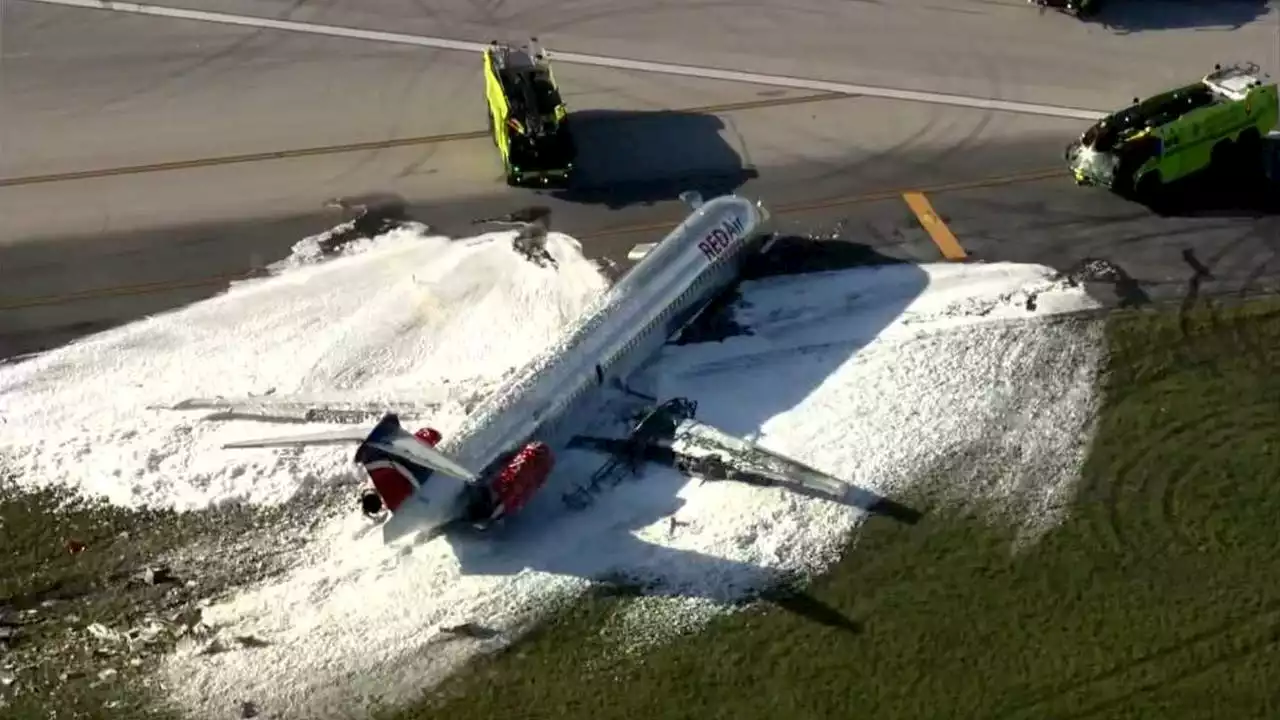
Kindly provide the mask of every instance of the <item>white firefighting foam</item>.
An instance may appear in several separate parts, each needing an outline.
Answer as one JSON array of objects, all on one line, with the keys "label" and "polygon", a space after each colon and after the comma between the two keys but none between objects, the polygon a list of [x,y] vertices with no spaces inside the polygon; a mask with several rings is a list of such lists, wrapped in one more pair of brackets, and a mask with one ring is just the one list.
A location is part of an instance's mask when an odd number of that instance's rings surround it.
[{"label": "white firefighting foam", "polygon": [[429,409],[432,424],[447,432],[462,419],[467,398],[543,350],[607,285],[570,236],[552,234],[548,249],[561,260],[557,270],[533,266],[511,249],[507,232],[456,241],[407,229],[393,232],[360,246],[362,251],[323,262],[281,262],[280,275],[240,283],[215,298],[106,332],[0,371],[5,422],[0,425],[0,457],[23,487],[60,483],[121,505],[195,509],[231,500],[276,505],[317,486],[359,482],[359,470],[350,463],[349,448],[324,448],[304,453],[220,450],[223,442],[263,433],[264,424],[244,421],[200,422],[209,412],[154,409],[191,397],[318,394],[355,403],[392,402],[410,415],[424,415],[424,403],[442,403]]},{"label": "white firefighting foam", "polygon": [[[531,505],[507,541],[438,541],[406,549],[384,547],[369,523],[355,514],[326,527],[305,567],[207,610],[205,619],[225,635],[252,635],[267,645],[205,656],[194,641],[170,658],[165,674],[173,696],[197,716],[226,711],[228,698],[241,697],[283,717],[362,717],[371,702],[407,702],[476,654],[505,646],[553,602],[581,592],[593,578],[619,575],[645,581],[657,598],[642,604],[616,628],[634,639],[657,640],[674,629],[691,626],[779,574],[818,572],[830,563],[865,514],[861,509],[745,485],[697,484],[668,471],[656,470],[607,492],[580,514]],[[1003,458],[1004,472],[957,477],[956,497],[997,498],[1001,507],[1017,509],[1028,542],[1054,522],[1072,486],[1091,412],[1100,338],[1090,322],[1054,322],[1044,316],[1094,305],[1082,291],[1056,284],[1047,268],[1017,265],[902,265],[754,282],[744,288],[739,320],[755,334],[718,343],[671,348],[643,381],[661,396],[684,395],[699,401],[699,417],[737,433],[760,432],[760,442],[890,497],[951,452],[979,446]],[[562,455],[559,472],[589,472],[600,459],[573,453]],[[482,637],[457,636],[446,629],[469,623],[486,631]]]},{"label": "white firefighting foam", "polygon": [[[263,434],[260,422],[200,423],[198,414],[147,409],[191,396],[312,393],[357,400],[440,401],[429,422],[447,433],[459,424],[464,400],[546,347],[606,284],[570,237],[552,236],[558,270],[537,268],[520,259],[498,235],[453,242],[404,230],[371,242],[358,254],[314,264],[305,258],[275,267],[279,276],[244,284],[215,299],[112,331],[0,372],[7,422],[0,426],[0,447],[28,486],[59,482],[121,503],[196,508],[229,500],[279,504],[309,486],[358,482],[346,448],[292,452],[219,450],[222,441]],[[613,628],[634,639],[688,627],[780,573],[815,572],[832,560],[865,513],[860,509],[751,486],[690,482],[669,471],[654,470],[603,495],[584,513],[553,512],[545,501],[520,517],[519,543],[436,541],[406,549],[385,547],[371,523],[354,512],[321,528],[297,568],[207,609],[203,618],[220,636],[253,636],[263,642],[210,655],[188,642],[166,660],[162,676],[173,700],[195,717],[223,717],[246,699],[274,718],[362,717],[371,703],[408,701],[475,654],[506,645],[554,599],[580,592],[594,577],[622,575],[647,581],[655,595]],[[1095,324],[1048,317],[1094,304],[1081,290],[1057,284],[1047,268],[1014,264],[874,267],[746,283],[736,318],[752,335],[669,349],[639,383],[664,397],[683,395],[698,401],[700,418],[890,497],[955,452],[979,447],[999,459],[980,476],[957,469],[953,491],[958,499],[997,497],[1016,512],[1029,542],[1055,521],[1075,476],[1093,405],[1093,378],[1101,351]],[[599,459],[568,452],[558,472],[588,471]],[[451,636],[442,629],[466,622],[490,631],[477,638]]]}]

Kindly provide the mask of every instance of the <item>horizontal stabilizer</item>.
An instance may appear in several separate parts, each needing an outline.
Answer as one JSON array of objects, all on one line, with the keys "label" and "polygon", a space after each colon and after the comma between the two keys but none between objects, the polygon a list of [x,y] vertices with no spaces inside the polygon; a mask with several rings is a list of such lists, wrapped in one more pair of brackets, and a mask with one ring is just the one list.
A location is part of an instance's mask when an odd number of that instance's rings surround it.
[{"label": "horizontal stabilizer", "polygon": [[343,428],[345,429],[303,435],[281,436],[226,443],[222,447],[226,449],[237,449],[279,447],[296,447],[358,443],[364,440],[370,431],[366,428]]},{"label": "horizontal stabilizer", "polygon": [[628,260],[633,261],[637,261],[642,259],[650,253],[658,243],[641,243],[633,246],[628,253]]},{"label": "horizontal stabilizer", "polygon": [[421,442],[400,425],[398,417],[394,414],[388,414],[366,435],[362,435],[363,442],[362,449],[366,447],[386,453],[394,457],[404,458],[437,471],[454,477],[473,482],[478,480],[478,475],[427,443]]}]

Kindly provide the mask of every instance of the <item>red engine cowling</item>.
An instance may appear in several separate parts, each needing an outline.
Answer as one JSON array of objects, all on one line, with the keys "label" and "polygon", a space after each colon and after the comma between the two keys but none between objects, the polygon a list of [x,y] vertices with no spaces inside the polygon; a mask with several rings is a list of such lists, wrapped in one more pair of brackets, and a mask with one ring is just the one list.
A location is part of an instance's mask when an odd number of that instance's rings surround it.
[{"label": "red engine cowling", "polygon": [[550,449],[545,443],[536,441],[525,445],[508,461],[494,481],[492,486],[495,496],[505,515],[517,512],[527,503],[534,493],[542,487],[554,466],[554,458]]},{"label": "red engine cowling", "polygon": [[415,437],[429,446],[434,447],[439,443],[442,438],[442,434],[434,428],[430,427],[423,427],[413,434]]}]

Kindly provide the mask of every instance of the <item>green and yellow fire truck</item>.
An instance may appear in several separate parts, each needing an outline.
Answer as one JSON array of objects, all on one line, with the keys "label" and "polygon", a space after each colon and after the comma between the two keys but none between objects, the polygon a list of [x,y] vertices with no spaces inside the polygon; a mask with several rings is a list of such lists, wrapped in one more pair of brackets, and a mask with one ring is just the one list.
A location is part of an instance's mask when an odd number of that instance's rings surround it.
[{"label": "green and yellow fire truck", "polygon": [[1256,65],[1219,67],[1200,81],[1143,100],[1099,120],[1066,149],[1065,156],[1077,184],[1101,186],[1129,196],[1150,197],[1165,185],[1202,171],[1212,165],[1233,158],[1261,158],[1262,139],[1276,127],[1280,111],[1276,83],[1263,81]]},{"label": "green and yellow fire truck", "polygon": [[574,167],[576,148],[569,126],[567,108],[563,102],[547,56],[535,38],[527,45],[517,48],[493,42],[483,52],[488,125],[501,157],[507,182],[512,185],[562,185],[567,183]]}]

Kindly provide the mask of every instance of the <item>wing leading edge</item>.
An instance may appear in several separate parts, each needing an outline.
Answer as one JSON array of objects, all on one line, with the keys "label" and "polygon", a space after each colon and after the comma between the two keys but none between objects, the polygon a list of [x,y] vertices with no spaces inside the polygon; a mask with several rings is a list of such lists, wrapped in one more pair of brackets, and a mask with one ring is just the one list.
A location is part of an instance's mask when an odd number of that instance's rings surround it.
[{"label": "wing leading edge", "polygon": [[912,525],[921,517],[919,512],[876,493],[840,479],[785,455],[765,448],[695,419],[696,403],[677,397],[654,409],[640,421],[626,439],[582,435],[572,438],[568,447],[592,450],[612,457],[590,479],[564,498],[571,505],[583,505],[600,486],[616,482],[622,475],[638,472],[645,462],[674,468],[687,475],[713,481],[726,480],[779,488],[799,494],[857,507],[869,512],[887,515]]}]

